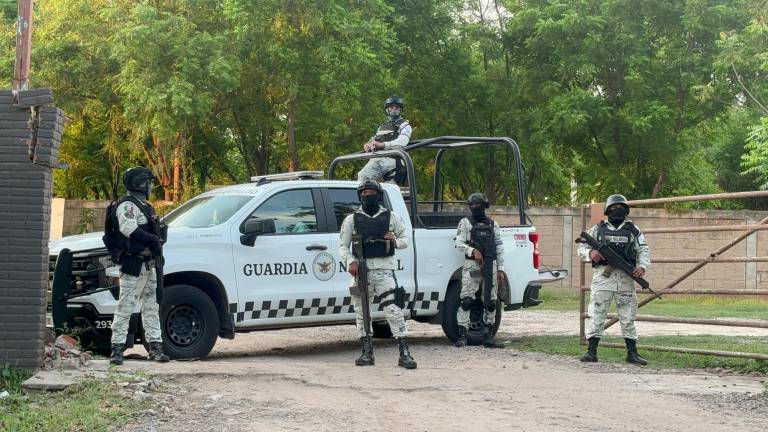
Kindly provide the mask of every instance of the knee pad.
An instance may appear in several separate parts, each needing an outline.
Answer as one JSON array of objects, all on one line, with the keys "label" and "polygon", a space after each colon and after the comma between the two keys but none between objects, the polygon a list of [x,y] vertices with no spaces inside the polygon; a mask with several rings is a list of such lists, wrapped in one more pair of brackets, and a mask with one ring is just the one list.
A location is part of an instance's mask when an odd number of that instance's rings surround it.
[{"label": "knee pad", "polygon": [[474,302],[474,299],[470,297],[465,297],[461,299],[461,309],[468,311],[470,310]]},{"label": "knee pad", "polygon": [[487,310],[492,313],[495,312],[496,308],[496,301],[494,301],[488,305]]}]

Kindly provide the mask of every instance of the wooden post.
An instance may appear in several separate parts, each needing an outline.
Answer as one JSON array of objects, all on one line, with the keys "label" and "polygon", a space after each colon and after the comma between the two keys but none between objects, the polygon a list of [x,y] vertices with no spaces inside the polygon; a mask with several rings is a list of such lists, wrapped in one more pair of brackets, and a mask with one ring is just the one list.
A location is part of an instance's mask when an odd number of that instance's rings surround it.
[{"label": "wooden post", "polygon": [[27,90],[29,85],[29,75],[31,52],[32,20],[33,0],[18,0],[18,17],[16,25],[16,52],[15,67],[13,85],[13,90],[18,91]]}]

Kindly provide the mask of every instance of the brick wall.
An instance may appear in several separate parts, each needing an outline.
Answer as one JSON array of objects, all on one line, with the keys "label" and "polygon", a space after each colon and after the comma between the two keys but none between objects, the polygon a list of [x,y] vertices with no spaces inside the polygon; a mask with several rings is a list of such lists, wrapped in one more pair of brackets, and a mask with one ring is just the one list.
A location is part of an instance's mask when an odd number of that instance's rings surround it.
[{"label": "brick wall", "polygon": [[28,143],[31,136],[30,119],[30,106],[51,104],[53,100],[49,90],[30,90],[19,94],[18,103],[14,104],[12,92],[0,90],[0,203],[0,314],[0,364],[7,363],[16,366],[34,368],[40,366],[43,357],[45,324],[46,291],[48,279],[48,248],[51,202],[52,167],[58,165],[58,150],[63,129],[63,113],[53,106],[40,106],[40,120],[36,162],[31,164],[28,152]]}]

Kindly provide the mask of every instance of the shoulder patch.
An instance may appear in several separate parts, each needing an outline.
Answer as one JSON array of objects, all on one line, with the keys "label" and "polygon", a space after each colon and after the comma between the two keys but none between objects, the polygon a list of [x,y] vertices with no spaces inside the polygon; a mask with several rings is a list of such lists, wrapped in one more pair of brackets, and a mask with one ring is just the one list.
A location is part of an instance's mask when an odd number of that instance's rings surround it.
[{"label": "shoulder patch", "polygon": [[126,207],[125,205],[124,217],[127,219],[135,219],[136,217],[135,209],[135,205],[127,205]]}]

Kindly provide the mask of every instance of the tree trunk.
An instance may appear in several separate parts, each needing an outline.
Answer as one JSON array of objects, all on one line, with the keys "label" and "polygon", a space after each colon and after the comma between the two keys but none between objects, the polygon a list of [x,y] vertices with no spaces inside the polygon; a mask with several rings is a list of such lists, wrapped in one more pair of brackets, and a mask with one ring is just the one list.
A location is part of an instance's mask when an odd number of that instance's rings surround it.
[{"label": "tree trunk", "polygon": [[652,191],[651,198],[652,199],[657,197],[665,182],[668,174],[668,167],[662,167],[661,171]]},{"label": "tree trunk", "polygon": [[170,168],[163,153],[159,138],[153,133],[151,133],[151,146],[143,145],[144,153],[153,172],[157,177],[163,189],[164,195],[164,200],[169,201],[171,197],[171,186],[172,180]]},{"label": "tree trunk", "polygon": [[272,129],[268,128],[263,130],[262,128],[259,147],[255,150],[256,156],[255,158],[256,164],[257,175],[264,175],[268,174],[269,161]]},{"label": "tree trunk", "polygon": [[288,101],[287,118],[287,138],[290,158],[289,167],[290,172],[296,171],[300,170],[295,133],[295,108],[293,100]]},{"label": "tree trunk", "polygon": [[181,139],[178,139],[176,145],[174,149],[173,168],[173,201],[176,202],[180,199],[180,189],[181,185],[180,181],[181,167],[180,152],[181,154]]}]

